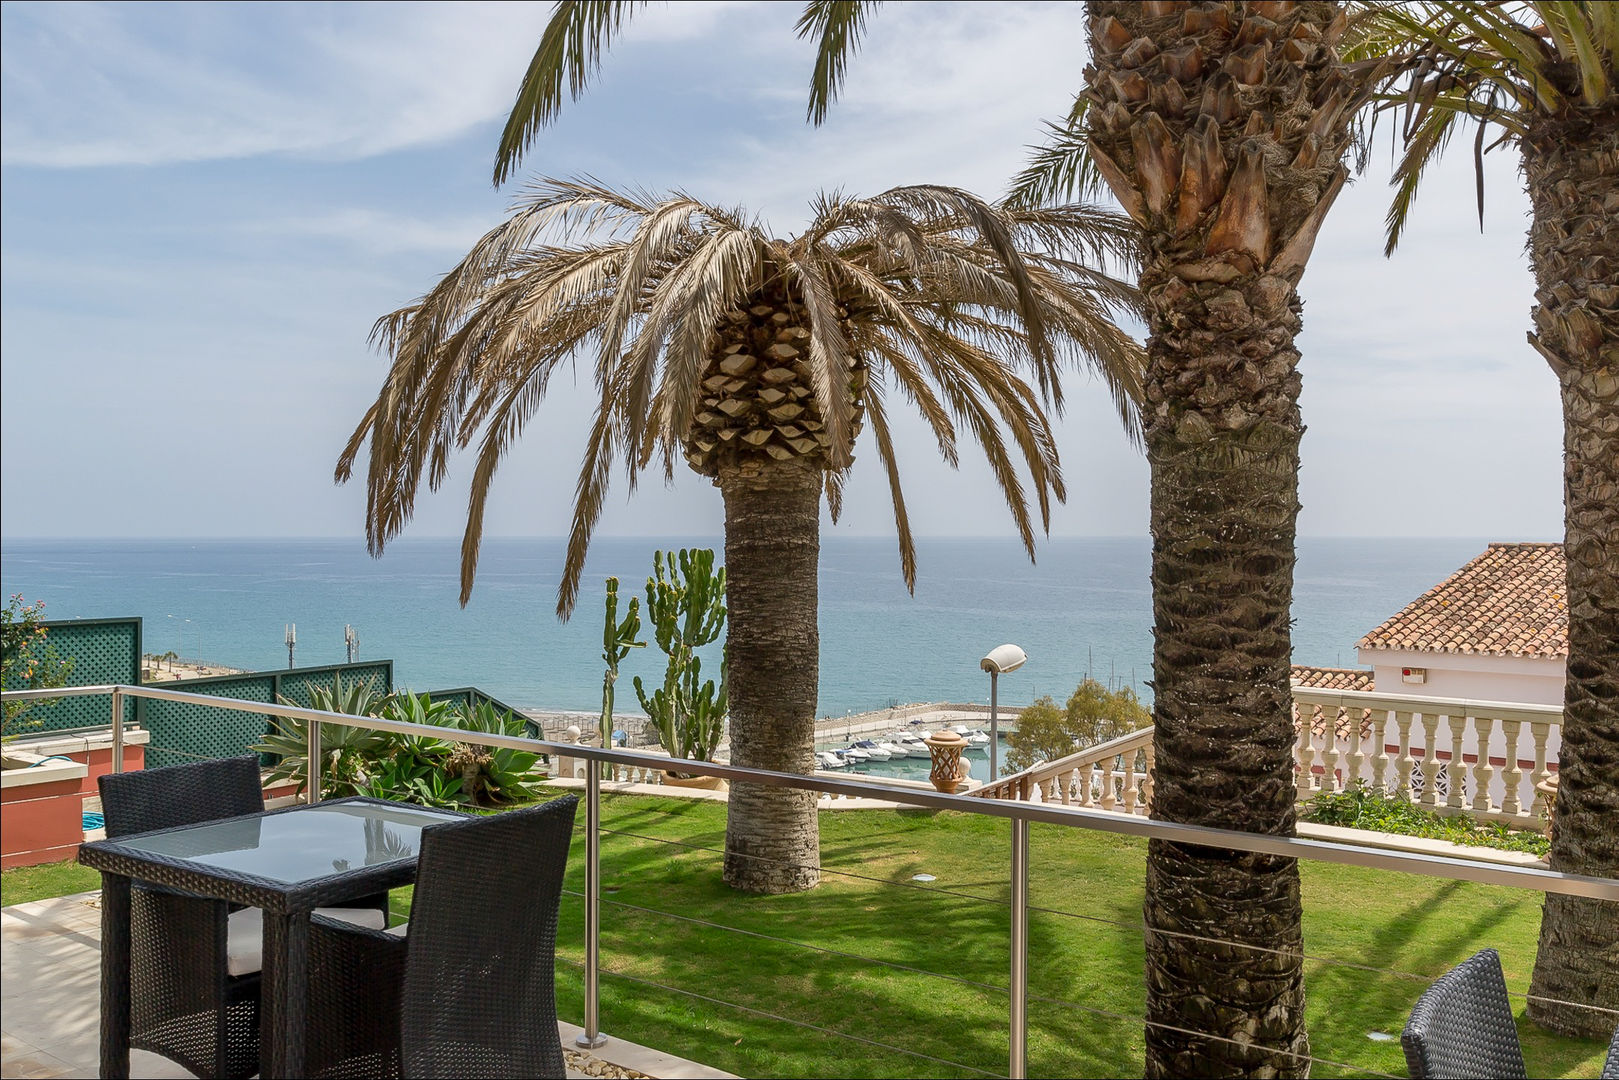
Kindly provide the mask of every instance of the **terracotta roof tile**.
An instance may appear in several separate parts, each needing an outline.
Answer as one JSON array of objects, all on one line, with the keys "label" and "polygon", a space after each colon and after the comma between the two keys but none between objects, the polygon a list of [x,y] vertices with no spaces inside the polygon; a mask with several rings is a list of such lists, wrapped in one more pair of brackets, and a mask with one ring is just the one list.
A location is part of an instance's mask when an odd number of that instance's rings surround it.
[{"label": "terracotta roof tile", "polygon": [[1545,657],[1559,658],[1568,656],[1565,561],[1561,543],[1491,543],[1487,550],[1362,638],[1357,648],[1450,653]]},{"label": "terracotta roof tile", "polygon": [[1374,690],[1374,672],[1370,669],[1320,667],[1294,664],[1292,668],[1291,681],[1295,684],[1312,688],[1363,691]]},{"label": "terracotta roof tile", "polygon": [[[1312,688],[1360,691],[1374,690],[1373,670],[1292,665],[1291,680],[1293,684]],[[1334,710],[1319,706],[1311,708],[1311,733],[1317,737],[1317,746],[1326,729],[1328,712],[1335,712],[1335,732],[1338,739],[1347,742],[1351,727],[1350,710],[1342,708]],[[1363,739],[1372,737],[1370,713],[1366,710],[1354,710],[1361,715]],[[1300,726],[1299,707],[1295,704],[1293,712],[1295,729]]]}]

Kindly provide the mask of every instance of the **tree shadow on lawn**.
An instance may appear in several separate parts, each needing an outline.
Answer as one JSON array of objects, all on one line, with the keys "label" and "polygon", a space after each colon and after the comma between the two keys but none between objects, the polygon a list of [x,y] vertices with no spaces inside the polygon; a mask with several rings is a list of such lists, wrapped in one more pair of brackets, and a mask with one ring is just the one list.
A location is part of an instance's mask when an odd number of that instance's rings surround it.
[{"label": "tree shadow on lawn", "polygon": [[[616,879],[626,883],[603,909],[603,965],[609,970],[907,1050],[999,1074],[1004,1071],[1006,995],[1004,991],[928,976],[932,972],[1004,986],[1006,952],[985,956],[984,941],[1006,942],[1006,911],[979,901],[865,882],[847,885],[831,882],[812,892],[776,897],[743,896],[718,883],[719,856],[691,852],[680,859],[702,862],[689,877],[629,872]],[[622,1031],[626,1037],[750,1075],[784,1068],[799,1075],[938,1075],[939,1064],[859,1042],[829,1043],[830,1036],[732,1009],[731,1019],[715,1016],[716,1031],[648,1031],[645,1038]],[[560,942],[578,941],[582,932],[582,908],[575,898],[565,909]],[[648,867],[661,856],[644,851],[619,853],[614,868]],[[650,1007],[637,1023],[669,1020],[666,1005]],[[664,912],[720,924],[711,926],[663,917]],[[583,949],[565,945],[560,952],[578,959]],[[828,1069],[828,1053],[838,1062]]]}]

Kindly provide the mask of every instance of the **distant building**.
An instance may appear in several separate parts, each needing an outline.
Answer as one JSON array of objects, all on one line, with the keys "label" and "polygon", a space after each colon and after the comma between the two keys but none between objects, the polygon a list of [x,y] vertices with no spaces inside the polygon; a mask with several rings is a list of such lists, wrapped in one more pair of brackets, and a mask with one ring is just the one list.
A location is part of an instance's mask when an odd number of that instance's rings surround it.
[{"label": "distant building", "polygon": [[1372,668],[1376,687],[1384,692],[1445,698],[1562,705],[1568,648],[1565,561],[1560,543],[1491,543],[1487,550],[1363,637],[1356,645],[1358,660]]},{"label": "distant building", "polygon": [[[1360,639],[1355,648],[1363,668],[1293,667],[1292,681],[1296,686],[1426,697],[1445,703],[1475,701],[1562,706],[1568,648],[1565,561],[1560,543],[1491,543],[1488,549]],[[1510,755],[1527,776],[1538,768],[1537,755],[1555,772],[1561,732],[1553,726],[1539,751],[1533,733],[1522,734]],[[1311,717],[1311,736],[1319,748],[1331,719],[1339,742],[1347,741],[1356,709],[1316,710]],[[1499,769],[1508,763],[1504,731],[1497,726],[1488,737],[1487,763]],[[1478,731],[1469,723],[1459,750],[1468,763],[1479,762]],[[1416,723],[1407,731],[1412,754],[1420,760],[1427,755],[1423,727]],[[1436,758],[1449,764],[1448,728],[1440,732]],[[1489,785],[1491,798],[1499,803],[1503,778],[1496,772]],[[1372,735],[1370,713],[1362,713],[1362,738]],[[1401,750],[1392,740],[1384,749],[1392,756]],[[1448,785],[1443,764],[1438,783]],[[1385,734],[1396,740],[1392,723]]]}]

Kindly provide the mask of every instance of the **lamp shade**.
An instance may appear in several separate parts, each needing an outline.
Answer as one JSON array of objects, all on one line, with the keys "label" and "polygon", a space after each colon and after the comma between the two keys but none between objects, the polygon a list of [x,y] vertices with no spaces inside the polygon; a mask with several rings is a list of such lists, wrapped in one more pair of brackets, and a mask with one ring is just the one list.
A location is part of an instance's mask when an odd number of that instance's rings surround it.
[{"label": "lamp shade", "polygon": [[1025,652],[1017,645],[1008,643],[994,648],[981,662],[982,670],[996,674],[1007,673],[1015,670],[1024,665],[1027,658]]}]

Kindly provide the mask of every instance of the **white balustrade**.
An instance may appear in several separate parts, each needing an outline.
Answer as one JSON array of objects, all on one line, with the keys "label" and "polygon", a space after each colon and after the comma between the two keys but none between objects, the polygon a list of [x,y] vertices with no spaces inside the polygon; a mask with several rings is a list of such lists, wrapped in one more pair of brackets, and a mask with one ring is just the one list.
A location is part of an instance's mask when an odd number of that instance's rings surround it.
[{"label": "white balustrade", "polygon": [[[1441,814],[1470,813],[1482,819],[1538,828],[1544,797],[1532,786],[1554,773],[1547,750],[1561,722],[1561,709],[1548,706],[1294,687],[1298,794],[1301,802],[1319,793],[1342,791],[1357,781],[1414,801]],[[1151,728],[1144,729],[988,784],[973,793],[981,797],[1052,802],[1123,813],[1144,814],[1151,808],[1156,760]],[[1520,737],[1526,727],[1533,747],[1533,769],[1526,769]]]}]

